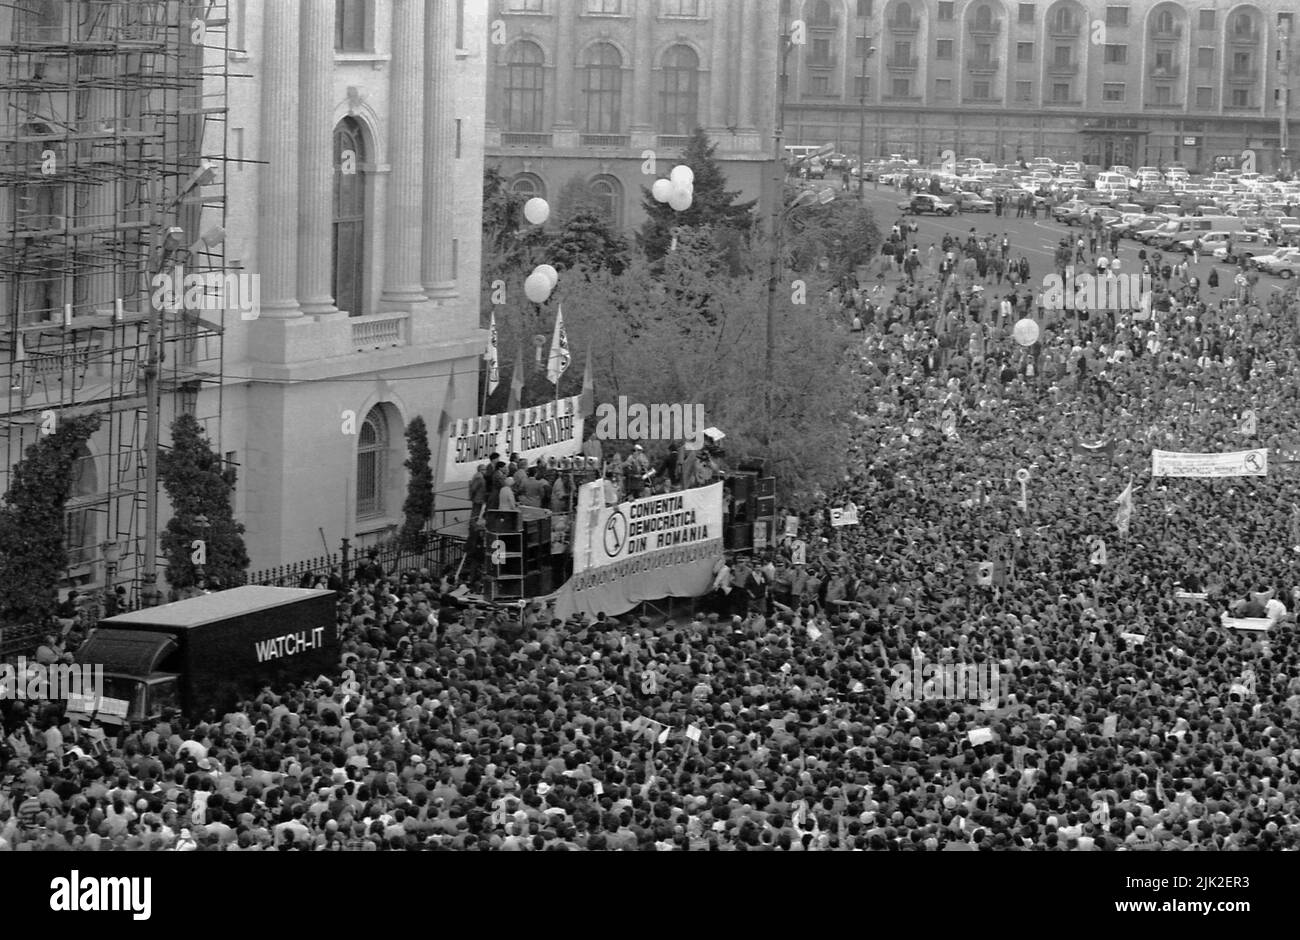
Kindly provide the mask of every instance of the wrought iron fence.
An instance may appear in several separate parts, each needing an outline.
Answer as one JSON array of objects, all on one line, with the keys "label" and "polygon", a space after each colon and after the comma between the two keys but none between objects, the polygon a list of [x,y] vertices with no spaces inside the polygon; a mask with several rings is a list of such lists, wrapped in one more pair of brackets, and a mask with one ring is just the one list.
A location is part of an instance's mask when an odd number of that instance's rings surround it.
[{"label": "wrought iron fence", "polygon": [[426,570],[435,578],[447,567],[457,568],[464,554],[465,540],[456,537],[430,530],[423,533],[423,544],[414,550],[403,550],[395,539],[371,548],[350,551],[343,571],[344,561],[341,552],[248,573],[239,584],[290,587],[298,587],[309,575],[311,580],[328,576],[336,570],[345,582],[352,582],[358,563],[372,551],[376,552],[375,560],[388,575],[397,575],[410,570]]}]

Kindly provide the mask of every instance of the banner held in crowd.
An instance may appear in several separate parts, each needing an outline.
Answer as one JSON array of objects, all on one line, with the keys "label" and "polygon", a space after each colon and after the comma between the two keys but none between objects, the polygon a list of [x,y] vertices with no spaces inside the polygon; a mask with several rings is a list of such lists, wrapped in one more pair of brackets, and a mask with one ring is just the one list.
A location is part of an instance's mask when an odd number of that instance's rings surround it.
[{"label": "banner held in crowd", "polygon": [[1267,477],[1268,463],[1268,449],[1256,449],[1243,451],[1214,454],[1172,452],[1156,450],[1152,451],[1152,477],[1203,478],[1254,477]]}]

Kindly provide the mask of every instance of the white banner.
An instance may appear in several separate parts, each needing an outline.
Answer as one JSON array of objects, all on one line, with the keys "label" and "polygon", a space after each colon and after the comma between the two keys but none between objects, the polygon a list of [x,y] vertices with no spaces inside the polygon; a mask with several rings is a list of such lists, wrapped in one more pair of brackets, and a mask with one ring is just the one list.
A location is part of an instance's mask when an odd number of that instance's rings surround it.
[{"label": "white banner", "polygon": [[541,458],[574,456],[580,452],[584,430],[584,418],[579,412],[577,396],[508,413],[457,420],[449,430],[447,439],[442,442],[445,456],[443,482],[448,483],[467,482],[473,478],[479,464],[487,461],[492,453],[498,453],[501,460],[508,460],[511,453],[519,453],[531,465]]},{"label": "white banner", "polygon": [[842,508],[830,508],[830,517],[832,527],[843,527],[859,524],[858,509],[855,504],[850,504]]},{"label": "white banner", "polygon": [[1215,478],[1251,476],[1262,477],[1267,475],[1268,465],[1268,451],[1264,449],[1216,454],[1181,453],[1156,450],[1152,452],[1152,477]]},{"label": "white banner", "polygon": [[574,573],[621,563],[655,553],[713,541],[722,538],[722,482],[707,486],[646,498],[584,513],[581,504],[574,535]]}]

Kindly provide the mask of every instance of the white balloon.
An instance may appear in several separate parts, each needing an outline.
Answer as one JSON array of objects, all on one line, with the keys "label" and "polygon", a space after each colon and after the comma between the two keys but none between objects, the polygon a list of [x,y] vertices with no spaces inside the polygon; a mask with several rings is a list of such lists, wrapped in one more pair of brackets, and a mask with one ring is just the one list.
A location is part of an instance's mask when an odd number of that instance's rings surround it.
[{"label": "white balloon", "polygon": [[550,213],[550,207],[546,200],[539,197],[534,197],[525,204],[524,211],[525,218],[531,223],[535,225],[542,225],[549,219]]},{"label": "white balloon", "polygon": [[524,287],[526,295],[529,301],[539,304],[544,303],[549,299],[553,289],[548,277],[540,271],[536,271],[526,279]]},{"label": "white balloon", "polygon": [[549,264],[544,264],[537,267],[534,273],[540,273],[546,277],[552,290],[554,289],[558,282],[558,270]]},{"label": "white balloon", "polygon": [[674,184],[672,180],[664,178],[656,180],[651,189],[653,197],[660,203],[667,203],[674,190]]},{"label": "white balloon", "polygon": [[694,182],[694,174],[692,169],[686,165],[678,165],[671,171],[670,176],[671,181],[678,184]]},{"label": "white balloon", "polygon": [[688,210],[693,203],[693,196],[691,193],[678,190],[673,193],[669,200],[669,204],[672,209],[676,211],[681,212]]}]

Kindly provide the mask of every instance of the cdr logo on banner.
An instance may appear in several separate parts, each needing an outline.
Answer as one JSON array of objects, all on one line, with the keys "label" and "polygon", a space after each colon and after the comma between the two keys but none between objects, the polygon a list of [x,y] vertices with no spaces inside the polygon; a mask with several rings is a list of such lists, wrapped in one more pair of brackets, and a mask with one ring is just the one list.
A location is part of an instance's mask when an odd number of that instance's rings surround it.
[{"label": "cdr logo on banner", "polygon": [[110,911],[131,912],[135,921],[148,921],[151,916],[152,877],[82,877],[78,870],[72,870],[69,877],[54,878],[51,882],[50,910],[57,912],[92,912]]}]

